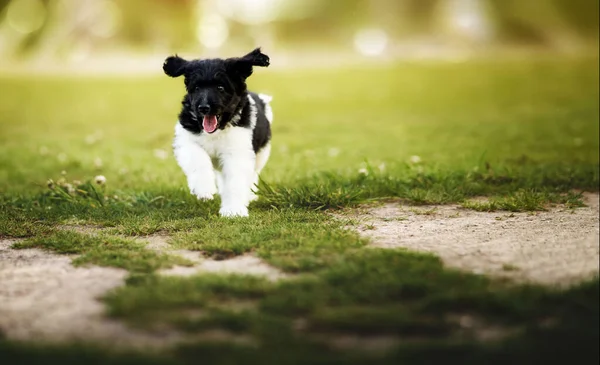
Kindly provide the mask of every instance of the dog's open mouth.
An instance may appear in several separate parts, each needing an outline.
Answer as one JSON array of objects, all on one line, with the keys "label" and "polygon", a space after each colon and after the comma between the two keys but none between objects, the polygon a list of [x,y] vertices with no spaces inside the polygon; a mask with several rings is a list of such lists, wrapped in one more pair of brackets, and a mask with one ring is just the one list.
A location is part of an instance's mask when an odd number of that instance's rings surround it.
[{"label": "dog's open mouth", "polygon": [[203,117],[203,121],[202,123],[204,131],[208,133],[212,133],[217,129],[218,125],[218,121],[219,115],[206,115]]}]

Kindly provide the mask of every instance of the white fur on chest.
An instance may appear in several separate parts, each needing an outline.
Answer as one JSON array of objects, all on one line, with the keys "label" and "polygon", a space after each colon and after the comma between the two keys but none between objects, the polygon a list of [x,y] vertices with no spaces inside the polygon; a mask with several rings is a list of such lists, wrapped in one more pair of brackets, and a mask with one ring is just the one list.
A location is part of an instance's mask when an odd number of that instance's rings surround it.
[{"label": "white fur on chest", "polygon": [[198,135],[193,134],[186,130],[178,123],[175,130],[175,139],[174,144],[181,145],[193,144],[203,149],[210,157],[213,161],[216,160],[220,162],[223,158],[227,158],[233,154],[241,153],[255,155],[252,146],[252,130],[241,127],[227,127],[223,130],[218,130],[212,134],[208,134],[202,133]]}]

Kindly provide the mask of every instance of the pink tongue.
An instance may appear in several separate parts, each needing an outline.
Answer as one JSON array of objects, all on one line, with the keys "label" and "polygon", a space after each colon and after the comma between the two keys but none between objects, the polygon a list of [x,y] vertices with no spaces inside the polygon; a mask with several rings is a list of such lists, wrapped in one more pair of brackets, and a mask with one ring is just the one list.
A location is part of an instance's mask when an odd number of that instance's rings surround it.
[{"label": "pink tongue", "polygon": [[207,133],[211,133],[215,131],[217,128],[217,120],[216,116],[212,115],[205,115],[203,119],[203,128]]}]

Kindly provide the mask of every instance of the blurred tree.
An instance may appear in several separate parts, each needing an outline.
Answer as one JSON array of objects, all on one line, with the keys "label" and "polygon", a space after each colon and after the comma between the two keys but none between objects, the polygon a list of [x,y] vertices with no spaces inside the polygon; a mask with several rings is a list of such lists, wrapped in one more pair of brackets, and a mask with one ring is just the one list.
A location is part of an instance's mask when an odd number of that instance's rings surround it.
[{"label": "blurred tree", "polygon": [[[196,8],[196,0],[130,0],[124,1],[102,0],[0,0],[0,40],[3,36],[7,41],[0,50],[11,55],[66,56],[83,52],[108,50],[121,47],[138,48],[147,51],[157,48],[170,49],[179,49],[189,47],[195,42],[195,29],[194,12]],[[34,4],[42,4],[44,11],[43,25],[38,29],[27,33],[15,28],[15,18],[25,18],[33,16]]]},{"label": "blurred tree", "polygon": [[[385,33],[391,43],[400,40],[417,40],[430,36],[451,46],[455,40],[477,41],[487,44],[499,43],[535,45],[566,49],[586,42],[598,40],[599,0],[303,0],[168,0],[0,0],[0,53],[5,58],[12,55],[34,55],[44,57],[67,56],[76,58],[91,52],[100,52],[115,49],[132,49],[144,52],[198,50],[200,45],[199,38],[200,23],[212,18],[203,16],[210,13],[220,18],[216,24],[227,30],[224,46],[247,47],[259,44],[271,48],[303,49],[312,48],[327,51],[337,48],[350,48],[357,32],[366,28],[375,28]],[[254,17],[262,14],[255,9],[268,9],[270,14],[257,21]],[[221,47],[221,43],[204,41],[203,45],[212,44]],[[216,34],[214,29],[204,34]],[[253,15],[247,14],[253,8]]]},{"label": "blurred tree", "polygon": [[568,48],[576,45],[584,38],[598,38],[598,16],[599,8],[597,0],[530,0],[526,1],[516,0],[488,0],[493,8],[497,21],[500,38],[505,41],[551,46],[561,48]]},{"label": "blurred tree", "polygon": [[192,45],[195,41],[196,27],[194,15],[197,4],[197,0],[128,0],[119,2],[119,8],[122,14],[122,26],[116,36],[124,42],[141,47],[151,47],[158,45],[173,49],[183,49]]}]

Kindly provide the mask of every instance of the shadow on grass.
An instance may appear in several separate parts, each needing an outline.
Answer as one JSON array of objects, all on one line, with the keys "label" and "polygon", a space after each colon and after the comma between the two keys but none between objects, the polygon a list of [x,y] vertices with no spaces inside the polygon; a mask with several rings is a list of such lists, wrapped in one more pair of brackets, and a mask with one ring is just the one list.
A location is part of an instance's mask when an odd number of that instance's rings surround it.
[{"label": "shadow on grass", "polygon": [[[214,364],[422,364],[441,361],[460,364],[530,364],[597,363],[599,332],[599,283],[596,279],[564,291],[532,286],[515,286],[478,276],[445,269],[436,257],[400,251],[363,250],[346,254],[343,261],[322,270],[318,275],[275,283],[252,277],[206,275],[188,278],[141,276],[131,277],[126,286],[106,296],[111,316],[127,321],[133,326],[150,329],[155,326],[177,329],[193,336],[211,329],[223,329],[230,332],[248,335],[257,340],[254,345],[236,345],[226,342],[203,342],[180,345],[167,352],[152,356],[78,345],[66,346],[35,346],[6,342],[0,344],[0,356],[9,363],[30,364],[73,364],[82,362],[96,364],[193,364],[199,361]],[[330,342],[347,334],[365,339],[380,335],[393,336],[398,339],[394,346],[382,352],[369,352],[359,347],[338,349]],[[486,326],[519,329],[493,341],[481,341],[477,333]],[[470,328],[451,320],[455,314],[465,314],[486,319],[482,328]],[[256,303],[241,310],[226,306],[237,301]],[[192,310],[205,312],[206,316],[185,317]],[[300,317],[306,324],[300,328],[295,324]]]}]

